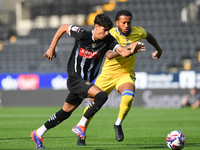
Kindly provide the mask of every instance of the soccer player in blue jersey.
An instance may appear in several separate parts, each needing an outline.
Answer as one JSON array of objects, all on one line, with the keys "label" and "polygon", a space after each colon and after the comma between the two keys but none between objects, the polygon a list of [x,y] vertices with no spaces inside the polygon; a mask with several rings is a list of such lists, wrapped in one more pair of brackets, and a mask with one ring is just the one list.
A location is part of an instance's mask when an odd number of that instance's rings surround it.
[{"label": "soccer player in blue jersey", "polygon": [[[91,82],[95,79],[98,73],[102,61],[105,54],[108,50],[116,51],[117,52],[124,57],[131,55],[140,51],[144,51],[145,47],[141,43],[137,42],[132,43],[126,47],[122,47],[118,43],[114,37],[110,35],[109,30],[112,28],[113,24],[109,17],[103,14],[99,14],[95,17],[94,24],[94,29],[91,31],[87,31],[77,26],[73,25],[61,25],[57,31],[47,52],[45,53],[44,58],[51,60],[56,56],[55,48],[59,40],[64,33],[66,33],[75,38],[74,46],[70,57],[68,61],[67,71],[68,75],[67,85],[70,92],[67,97],[61,109],[50,117],[43,125],[36,130],[31,132],[31,136],[36,145],[37,149],[44,149],[43,142],[43,135],[50,129],[56,126],[66,119],[70,117],[71,113],[80,105],[84,98],[88,97],[93,98],[91,107],[86,110],[82,118],[82,122],[87,123],[87,120],[95,114],[107,100],[107,94],[98,87]],[[80,137],[85,138],[84,132],[85,130],[84,125],[77,125],[71,130],[75,133]]]}]

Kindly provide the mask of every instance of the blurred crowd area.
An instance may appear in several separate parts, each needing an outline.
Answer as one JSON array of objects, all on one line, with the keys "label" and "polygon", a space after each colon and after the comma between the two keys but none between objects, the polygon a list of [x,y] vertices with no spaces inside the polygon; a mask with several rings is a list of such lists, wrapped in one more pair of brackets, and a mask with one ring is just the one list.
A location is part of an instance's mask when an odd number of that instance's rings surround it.
[{"label": "blurred crowd area", "polygon": [[61,24],[75,24],[87,30],[91,30],[93,27],[93,20],[97,13],[103,13],[109,16],[115,25],[115,21],[114,19],[118,10],[125,9],[131,11],[133,16],[132,26],[140,26],[144,28],[149,32],[154,35],[163,50],[162,57],[158,60],[153,60],[151,54],[154,50],[154,48],[144,40],[147,51],[143,52],[137,54],[135,70],[137,72],[160,73],[177,73],[184,70],[192,70],[200,72],[200,0],[117,0],[15,0],[0,0],[0,73],[43,72],[66,72],[67,62],[72,50],[74,39],[65,33],[56,47],[57,54],[57,58],[50,62],[42,57],[48,48],[52,40],[55,33]]}]

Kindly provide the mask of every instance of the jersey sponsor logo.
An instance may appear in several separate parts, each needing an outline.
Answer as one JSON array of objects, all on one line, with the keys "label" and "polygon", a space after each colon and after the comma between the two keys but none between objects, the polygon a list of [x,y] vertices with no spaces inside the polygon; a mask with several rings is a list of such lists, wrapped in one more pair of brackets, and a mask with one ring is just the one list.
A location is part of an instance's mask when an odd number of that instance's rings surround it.
[{"label": "jersey sponsor logo", "polygon": [[98,51],[94,52],[90,51],[82,48],[80,48],[79,55],[85,58],[92,59],[93,58],[100,59],[101,53],[102,52],[96,52]]}]

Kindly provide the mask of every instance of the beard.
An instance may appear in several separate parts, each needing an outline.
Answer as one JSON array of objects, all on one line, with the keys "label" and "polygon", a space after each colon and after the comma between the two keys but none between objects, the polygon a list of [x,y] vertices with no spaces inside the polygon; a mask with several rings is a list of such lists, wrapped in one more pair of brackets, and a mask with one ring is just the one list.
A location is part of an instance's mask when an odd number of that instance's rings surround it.
[{"label": "beard", "polygon": [[125,32],[120,31],[124,36],[128,36],[131,32],[131,28],[129,31]]}]

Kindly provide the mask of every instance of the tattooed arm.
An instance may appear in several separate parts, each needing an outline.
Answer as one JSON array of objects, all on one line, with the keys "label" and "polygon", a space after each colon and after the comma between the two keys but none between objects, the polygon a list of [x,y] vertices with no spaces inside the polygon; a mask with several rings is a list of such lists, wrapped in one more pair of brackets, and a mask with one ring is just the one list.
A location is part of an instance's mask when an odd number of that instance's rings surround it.
[{"label": "tattooed arm", "polygon": [[126,46],[122,47],[121,46],[117,47],[116,51],[112,51],[112,50],[107,51],[106,56],[108,59],[111,59],[120,55],[122,55],[122,57],[126,57],[136,53],[140,51],[144,51],[146,50],[143,44],[144,43],[137,42],[135,42],[131,44]]},{"label": "tattooed arm", "polygon": [[139,42],[135,42],[131,43],[131,44],[124,47],[121,46],[117,46],[115,50],[117,52],[123,57],[127,57],[133,54],[137,53],[141,51],[145,51],[146,50],[143,43]]},{"label": "tattooed arm", "polygon": [[106,57],[109,59],[111,59],[120,55],[118,52],[115,52],[111,50],[109,50],[108,52],[107,50]]}]

